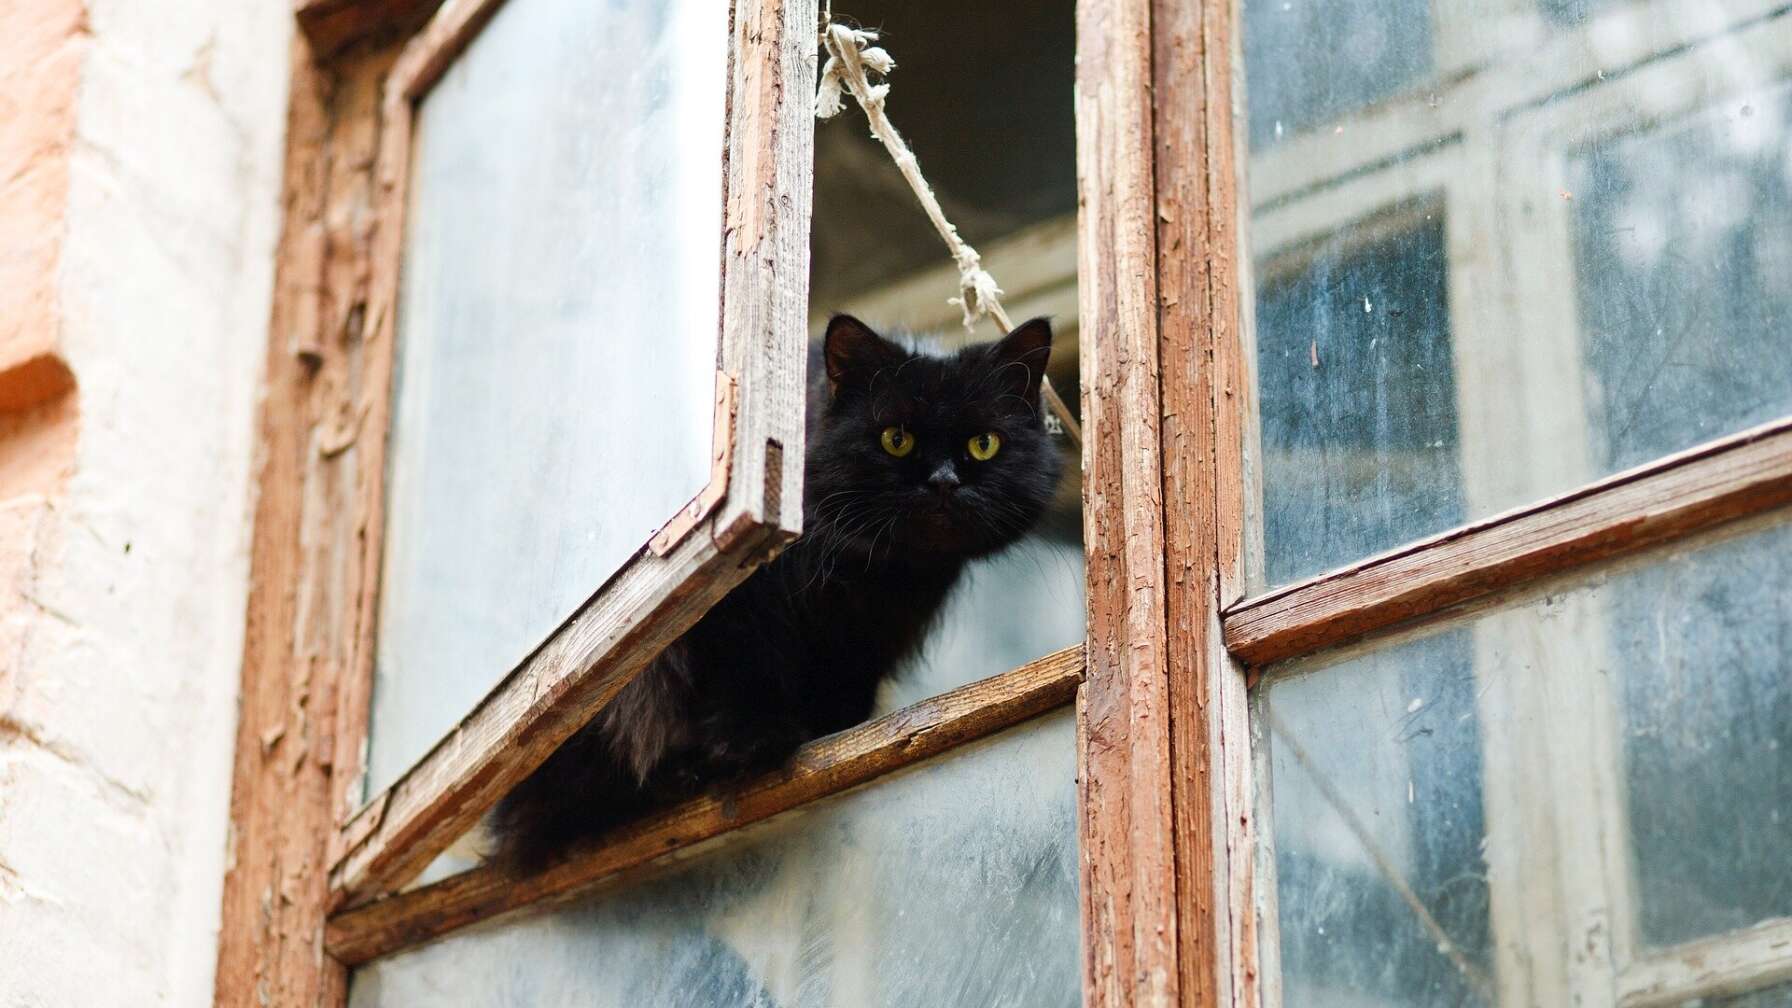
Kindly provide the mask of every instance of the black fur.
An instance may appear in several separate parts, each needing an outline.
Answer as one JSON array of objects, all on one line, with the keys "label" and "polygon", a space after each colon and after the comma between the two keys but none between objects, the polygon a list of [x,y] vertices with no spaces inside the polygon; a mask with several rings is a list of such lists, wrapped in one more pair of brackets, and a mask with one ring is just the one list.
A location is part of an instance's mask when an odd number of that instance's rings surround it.
[{"label": "black fur", "polygon": [[[999,551],[1026,533],[1042,515],[1057,483],[1061,458],[1037,411],[1039,383],[1050,351],[1051,330],[1046,320],[1029,321],[998,343],[969,347],[948,358],[916,354],[888,342],[848,315],[831,320],[819,361],[811,361],[803,536],[735,589],[618,694],[615,700],[502,801],[494,817],[501,859],[522,870],[533,870],[562,857],[570,848],[657,805],[694,795],[708,786],[778,765],[804,741],[851,726],[869,716],[878,684],[917,649],[967,560]],[[879,442],[886,427],[900,427],[915,443],[909,455],[894,458]],[[1002,446],[987,462],[970,458],[968,441],[986,432],[998,433]]]}]

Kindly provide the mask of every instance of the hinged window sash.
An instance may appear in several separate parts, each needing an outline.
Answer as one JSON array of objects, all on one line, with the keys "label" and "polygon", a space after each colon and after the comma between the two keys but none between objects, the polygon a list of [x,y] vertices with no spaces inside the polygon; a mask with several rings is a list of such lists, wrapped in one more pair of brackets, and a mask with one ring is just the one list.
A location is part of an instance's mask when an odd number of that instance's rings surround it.
[{"label": "hinged window sash", "polygon": [[[711,479],[707,488],[642,536],[642,547],[562,624],[397,780],[357,808],[372,686],[387,465],[383,436],[361,458],[361,551],[350,678],[341,692],[335,778],[345,817],[330,848],[331,905],[344,906],[393,890],[416,876],[508,790],[597,712],[632,676],[800,528],[812,121],[803,95],[813,72],[813,3],[764,0],[736,4],[730,38],[720,276],[721,298]],[[392,415],[391,385],[416,113],[421,102],[503,5],[503,0],[446,3],[403,51],[387,80],[378,171],[378,225],[370,296],[373,352],[365,379],[368,430],[385,433]],[[593,479],[628,480],[627,473],[593,473]]]}]

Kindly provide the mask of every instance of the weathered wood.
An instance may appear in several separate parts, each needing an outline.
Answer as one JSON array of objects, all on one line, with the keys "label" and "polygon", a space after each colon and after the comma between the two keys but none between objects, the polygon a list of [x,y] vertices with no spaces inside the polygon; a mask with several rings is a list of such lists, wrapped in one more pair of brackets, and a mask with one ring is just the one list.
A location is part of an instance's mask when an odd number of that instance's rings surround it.
[{"label": "weathered wood", "polygon": [[325,940],[328,952],[351,966],[432,939],[459,928],[528,909],[534,911],[588,895],[635,868],[746,825],[857,786],[1071,702],[1083,668],[1082,647],[1067,648],[1015,670],[925,700],[877,720],[803,746],[787,768],[772,772],[729,792],[696,799],[615,832],[592,849],[538,875],[518,879],[485,867],[341,913],[330,921]]},{"label": "weathered wood", "polygon": [[[348,597],[349,675],[340,683],[338,700],[333,809],[337,825],[347,821],[362,797],[374,673],[375,635],[384,528],[384,500],[396,342],[395,306],[398,299],[398,269],[406,205],[404,192],[413,127],[413,105],[395,90],[391,74],[384,83],[377,121],[379,127],[372,203],[373,249],[356,274],[339,274],[325,278],[324,292],[337,297],[351,291],[362,305],[365,350],[353,418],[357,488],[352,513],[354,541],[335,545],[354,558],[344,590]],[[343,854],[345,837],[333,830],[328,862],[333,865]]]},{"label": "weathered wood", "polygon": [[339,696],[334,807],[338,826],[330,846],[329,864],[337,865],[349,849],[366,841],[376,820],[354,814],[362,806],[367,735],[370,724],[384,530],[384,500],[397,337],[396,317],[416,101],[495,11],[502,0],[471,0],[450,3],[402,48],[385,79],[379,117],[366,120],[380,124],[372,220],[374,229],[373,252],[359,275],[327,277],[323,288],[332,295],[354,290],[363,303],[367,345],[354,414],[359,487],[353,512],[356,562],[346,586],[352,605],[350,676],[341,685]]},{"label": "weathered wood", "polygon": [[806,387],[808,297],[814,149],[813,84],[817,74],[817,0],[740,0],[734,4],[722,259],[722,369],[738,379],[740,396],[736,446],[728,486],[761,489],[757,492],[731,492],[721,505],[714,523],[725,546],[733,529],[762,526],[798,533],[802,519],[801,483]]},{"label": "weathered wood", "polygon": [[1092,1008],[1178,1005],[1176,889],[1164,587],[1164,544],[1158,366],[1150,0],[1082,0],[1077,7],[1076,115],[1078,152],[1082,413],[1089,435],[1084,444],[1084,512],[1089,614],[1087,679],[1079,694],[1078,725],[1085,1004]]},{"label": "weathered wood", "polygon": [[1724,933],[1662,950],[1624,968],[1618,976],[1617,991],[1619,1008],[1668,1008],[1722,995],[1741,994],[1792,979],[1792,919],[1776,918],[1736,931]]},{"label": "weathered wood", "polygon": [[366,804],[342,827],[343,853],[331,869],[332,909],[403,886],[478,821],[479,817],[605,705],[635,674],[750,572],[751,566],[766,555],[767,539],[746,540],[737,552],[721,553],[708,532],[699,531],[663,558],[640,553],[398,780]]},{"label": "weathered wood", "polygon": [[[1206,387],[1214,402],[1214,535],[1217,548],[1217,590],[1207,635],[1209,677],[1206,691],[1195,696],[1197,707],[1176,706],[1177,717],[1203,718],[1209,744],[1218,755],[1211,839],[1223,875],[1213,883],[1227,907],[1224,921],[1215,925],[1225,940],[1218,975],[1229,982],[1229,1003],[1237,1008],[1258,1008],[1263,1002],[1258,904],[1255,766],[1245,667],[1226,652],[1219,624],[1224,605],[1243,596],[1249,574],[1260,565],[1261,530],[1249,528],[1260,495],[1256,468],[1247,461],[1250,447],[1257,444],[1258,412],[1249,328],[1245,325],[1250,256],[1241,223],[1248,206],[1242,178],[1243,146],[1233,84],[1242,76],[1235,59],[1242,50],[1237,4],[1208,0],[1200,5],[1202,45],[1196,60],[1203,78],[1206,139],[1203,146],[1207,201],[1207,242],[1201,251],[1207,276],[1212,373]],[[1187,58],[1169,65],[1173,76],[1186,71]],[[1203,950],[1184,942],[1183,956],[1199,956]],[[1180,103],[1160,99],[1160,104],[1173,109]]]},{"label": "weathered wood", "polygon": [[293,0],[294,15],[316,59],[327,59],[358,43],[399,38],[422,22],[443,0]]},{"label": "weathered wood", "polygon": [[1682,537],[1733,519],[1792,503],[1792,420],[1780,420],[1632,469],[1556,498],[1467,525],[1239,604],[1224,615],[1225,644],[1240,660],[1259,665],[1315,651],[1492,595],[1520,584]]},{"label": "weathered wood", "polygon": [[262,405],[249,595],[230,821],[228,869],[224,878],[214,1003],[221,1007],[260,1004],[339,1004],[344,994],[344,970],[317,951],[327,903],[326,842],[332,831],[330,792],[338,731],[336,693],[349,667],[347,639],[338,620],[350,608],[341,588],[352,560],[350,506],[356,492],[355,459],[342,446],[343,416],[352,413],[352,375],[360,366],[361,291],[348,280],[366,271],[374,151],[379,125],[379,87],[391,55],[372,54],[323,71],[302,37],[294,42],[283,195],[284,217],[268,339],[267,392]]},{"label": "weathered wood", "polygon": [[1155,1],[1153,22],[1160,355],[1167,641],[1166,664],[1169,679],[1180,997],[1185,1005],[1254,1006],[1258,1003],[1253,868],[1251,765],[1244,669],[1227,654],[1220,639],[1220,603],[1244,581],[1245,480],[1243,434],[1250,398],[1237,393],[1249,385],[1238,305],[1238,205],[1231,100],[1232,4],[1225,0]]},{"label": "weathered wood", "polygon": [[440,7],[424,27],[407,44],[393,69],[388,85],[389,96],[394,101],[414,102],[422,98],[504,4],[508,0],[438,0]]},{"label": "weathered wood", "polygon": [[[408,882],[598,710],[663,647],[682,633],[761,561],[800,532],[810,164],[813,131],[806,92],[813,74],[813,0],[759,0],[737,7],[731,42],[726,185],[724,195],[719,361],[739,395],[718,401],[718,430],[731,432],[735,442],[717,455],[729,461],[728,494],[698,528],[663,555],[642,550],[431,750],[400,779],[344,821],[331,848],[332,907],[363,900]],[[357,513],[361,563],[357,577],[355,678],[343,708],[344,744],[365,738],[383,525],[384,449],[414,108],[504,0],[450,0],[400,54],[387,85],[384,140],[379,160],[378,240],[370,300],[371,337],[380,352],[369,356],[363,411],[370,434]],[[341,797],[358,794],[360,749],[342,753]]]}]

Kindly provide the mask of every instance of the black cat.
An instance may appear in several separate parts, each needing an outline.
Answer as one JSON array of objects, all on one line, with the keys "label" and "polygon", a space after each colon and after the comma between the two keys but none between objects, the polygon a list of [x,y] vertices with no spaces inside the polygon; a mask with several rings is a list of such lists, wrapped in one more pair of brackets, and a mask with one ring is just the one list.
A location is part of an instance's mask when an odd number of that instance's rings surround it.
[{"label": "black cat", "polygon": [[574,845],[658,805],[694,795],[706,787],[780,764],[803,742],[851,726],[869,716],[879,683],[916,650],[968,560],[998,551],[1029,531],[1045,511],[1058,480],[1061,454],[1043,427],[1038,392],[1051,345],[1051,326],[1042,318],[1023,324],[998,343],[972,346],[946,358],[913,353],[885,340],[854,318],[839,315],[829,322],[818,368],[811,361],[803,535],[716,605],[499,804],[494,817],[501,860],[525,871],[553,862]]}]

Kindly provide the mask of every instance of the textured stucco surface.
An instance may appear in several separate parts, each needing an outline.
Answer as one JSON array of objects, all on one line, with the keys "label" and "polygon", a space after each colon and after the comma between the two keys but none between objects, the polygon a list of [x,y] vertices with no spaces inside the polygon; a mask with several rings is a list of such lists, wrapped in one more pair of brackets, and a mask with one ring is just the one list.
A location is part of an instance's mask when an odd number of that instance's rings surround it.
[{"label": "textured stucco surface", "polygon": [[[210,1003],[246,589],[253,433],[272,278],[291,7],[277,0],[90,0],[71,17],[63,0],[13,0],[5,18],[56,8],[50,43],[19,32],[0,36],[0,67],[22,37],[48,53],[46,67],[76,67],[71,135],[0,131],[0,157],[29,148],[17,161],[33,177],[66,177],[65,190],[0,223],[9,248],[21,229],[58,236],[49,259],[33,260],[33,323],[0,333],[6,341],[45,342],[73,374],[74,390],[0,422],[0,792],[0,1007],[199,1005]],[[38,75],[0,74],[6,111],[35,116],[56,108]]]}]

